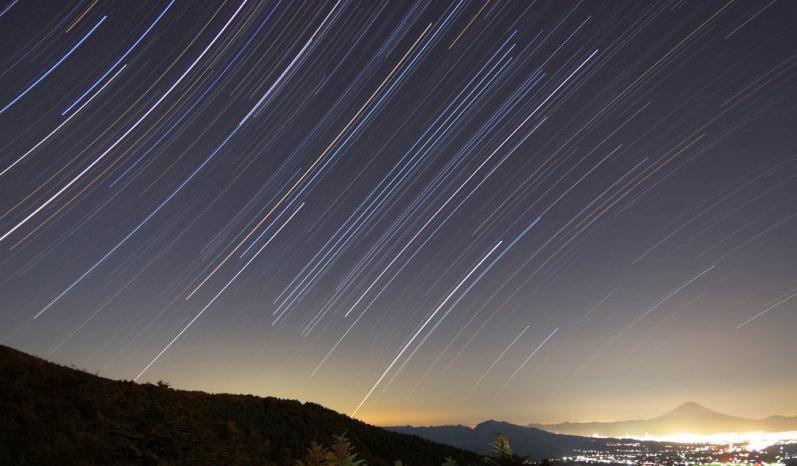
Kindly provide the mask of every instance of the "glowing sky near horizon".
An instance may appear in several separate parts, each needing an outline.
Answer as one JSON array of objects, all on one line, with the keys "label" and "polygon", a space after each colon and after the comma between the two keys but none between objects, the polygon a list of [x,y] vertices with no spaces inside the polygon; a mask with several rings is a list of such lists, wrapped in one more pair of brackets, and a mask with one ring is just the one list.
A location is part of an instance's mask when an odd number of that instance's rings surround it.
[{"label": "glowing sky near horizon", "polygon": [[731,414],[756,418],[797,412],[797,175],[797,5],[787,1],[438,2],[280,1],[183,2],[19,1],[0,3],[0,339],[6,345],[115,378],[168,382],[182,388],[307,399],[378,424],[471,423],[489,418],[520,422],[653,417],[689,399]]}]

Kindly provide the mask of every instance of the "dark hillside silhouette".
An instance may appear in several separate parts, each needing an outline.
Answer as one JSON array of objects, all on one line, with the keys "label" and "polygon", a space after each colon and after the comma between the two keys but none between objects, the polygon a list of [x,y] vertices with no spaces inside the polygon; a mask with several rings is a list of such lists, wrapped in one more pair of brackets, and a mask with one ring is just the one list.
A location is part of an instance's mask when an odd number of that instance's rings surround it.
[{"label": "dark hillside silhouette", "polygon": [[313,441],[325,444],[332,443],[334,436],[345,433],[358,455],[370,465],[392,465],[396,459],[407,465],[439,465],[449,457],[464,465],[481,463],[481,458],[476,454],[409,435],[394,433],[358,421],[316,404],[281,399],[175,390],[164,384],[155,385],[111,380],[51,363],[0,345],[0,464],[38,465],[49,464],[143,464],[284,465],[304,456]]}]

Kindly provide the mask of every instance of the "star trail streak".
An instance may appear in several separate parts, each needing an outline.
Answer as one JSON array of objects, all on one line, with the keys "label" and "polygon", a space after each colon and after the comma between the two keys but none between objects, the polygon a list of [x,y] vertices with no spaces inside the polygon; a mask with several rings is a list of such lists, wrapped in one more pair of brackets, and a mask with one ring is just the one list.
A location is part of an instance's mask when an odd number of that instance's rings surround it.
[{"label": "star trail streak", "polygon": [[[5,344],[114,377],[145,382],[163,379],[180,388],[248,393],[311,400],[375,423],[470,423],[490,418],[526,423],[653,414],[692,398],[722,410],[728,399],[767,400],[746,403],[749,417],[797,410],[797,375],[793,370],[797,309],[797,5],[783,0],[700,2],[417,1],[395,2],[244,0],[225,2],[67,0],[58,2],[8,0],[0,4],[0,340]],[[743,367],[756,384],[733,383]]]}]

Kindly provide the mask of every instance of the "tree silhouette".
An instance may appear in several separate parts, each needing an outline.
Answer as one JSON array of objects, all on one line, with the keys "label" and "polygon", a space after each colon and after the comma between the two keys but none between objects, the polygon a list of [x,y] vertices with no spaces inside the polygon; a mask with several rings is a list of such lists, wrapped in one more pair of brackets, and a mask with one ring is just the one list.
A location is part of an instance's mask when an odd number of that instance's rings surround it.
[{"label": "tree silhouette", "polygon": [[488,455],[484,458],[487,464],[502,466],[509,466],[529,464],[527,457],[520,456],[513,454],[509,440],[504,436],[502,434],[498,433],[493,441],[489,445]]},{"label": "tree silhouette", "polygon": [[357,453],[353,451],[351,443],[345,433],[340,435],[334,436],[335,441],[328,449],[313,441],[305,457],[296,461],[296,466],[365,466],[365,461],[357,458]]}]

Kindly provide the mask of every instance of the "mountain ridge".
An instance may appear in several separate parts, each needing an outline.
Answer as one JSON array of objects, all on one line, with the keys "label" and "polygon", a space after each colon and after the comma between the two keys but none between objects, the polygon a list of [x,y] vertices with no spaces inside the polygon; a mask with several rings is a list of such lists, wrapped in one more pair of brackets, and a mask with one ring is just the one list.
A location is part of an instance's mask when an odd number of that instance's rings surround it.
[{"label": "mountain ridge", "polygon": [[547,458],[557,458],[571,454],[576,450],[599,449],[606,449],[607,440],[578,436],[566,435],[548,432],[540,429],[508,423],[503,421],[487,420],[472,427],[463,425],[427,426],[423,427],[407,426],[389,426],[384,428],[396,432],[415,435],[437,442],[480,453],[486,453],[488,444],[497,434],[501,434],[510,440],[513,450],[518,454],[529,457],[533,460],[541,460]]}]

